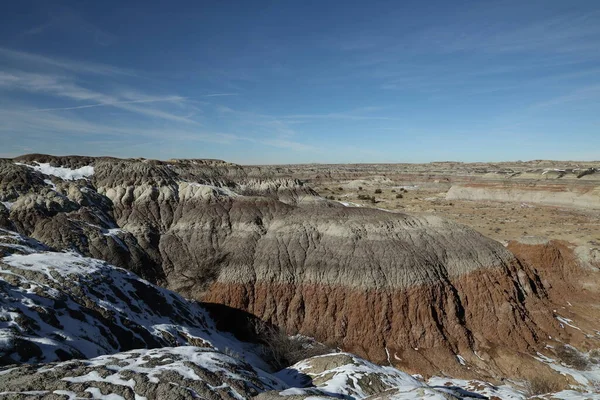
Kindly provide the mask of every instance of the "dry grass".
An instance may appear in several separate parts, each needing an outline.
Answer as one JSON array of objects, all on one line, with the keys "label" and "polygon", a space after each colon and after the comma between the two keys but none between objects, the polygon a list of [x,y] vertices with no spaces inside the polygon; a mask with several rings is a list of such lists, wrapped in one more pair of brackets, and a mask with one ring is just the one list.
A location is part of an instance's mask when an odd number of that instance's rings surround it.
[{"label": "dry grass", "polygon": [[564,345],[560,345],[555,348],[555,352],[558,359],[568,365],[578,370],[585,370],[589,366],[589,362],[587,358],[576,349],[570,346]]},{"label": "dry grass", "polygon": [[548,376],[539,376],[531,378],[527,381],[525,385],[527,397],[531,397],[548,393],[554,393],[562,390],[562,386],[558,380],[554,377]]},{"label": "dry grass", "polygon": [[253,327],[257,337],[261,337],[262,351],[263,359],[271,365],[276,370],[280,370],[290,366],[300,361],[314,356],[326,354],[333,352],[334,350],[320,343],[314,342],[307,338],[300,336],[289,336],[283,331],[271,325],[259,320],[255,320]]}]

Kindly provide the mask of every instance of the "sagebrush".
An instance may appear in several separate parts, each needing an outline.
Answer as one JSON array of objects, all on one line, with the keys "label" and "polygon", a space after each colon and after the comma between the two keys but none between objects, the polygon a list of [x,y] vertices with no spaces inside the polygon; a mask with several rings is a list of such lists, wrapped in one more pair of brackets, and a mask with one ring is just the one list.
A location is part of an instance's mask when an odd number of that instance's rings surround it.
[{"label": "sagebrush", "polygon": [[555,348],[555,352],[558,359],[566,364],[567,364],[578,370],[584,370],[589,366],[589,362],[587,358],[576,349],[570,346],[566,345],[560,345]]},{"label": "sagebrush", "polygon": [[335,351],[331,348],[302,336],[289,336],[283,331],[276,327],[256,319],[253,323],[253,329],[255,330],[256,336],[260,338],[262,348],[263,358],[276,370],[280,370],[290,366],[300,361],[314,356],[327,354]]},{"label": "sagebrush", "polygon": [[556,378],[547,376],[536,376],[538,377],[533,377],[526,381],[525,387],[528,397],[557,392],[562,389],[562,385],[558,382]]}]

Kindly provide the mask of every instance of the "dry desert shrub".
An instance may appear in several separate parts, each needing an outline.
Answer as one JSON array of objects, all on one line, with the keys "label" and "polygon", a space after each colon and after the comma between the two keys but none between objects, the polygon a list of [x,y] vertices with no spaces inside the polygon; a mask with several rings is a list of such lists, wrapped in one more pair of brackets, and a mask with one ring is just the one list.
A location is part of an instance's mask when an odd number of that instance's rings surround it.
[{"label": "dry desert shrub", "polygon": [[526,391],[527,396],[530,397],[544,394],[557,392],[561,390],[562,386],[558,380],[554,377],[548,376],[537,376],[531,378],[527,381],[525,385]]},{"label": "dry desert shrub", "polygon": [[587,358],[576,349],[570,346],[566,345],[560,345],[555,348],[555,352],[558,359],[568,365],[569,365],[578,370],[584,370],[589,366],[589,362]]},{"label": "dry desert shrub", "polygon": [[253,321],[253,328],[257,337],[261,338],[263,358],[276,370],[280,370],[290,366],[302,360],[319,355],[327,354],[336,351],[318,342],[312,341],[308,338],[301,336],[289,336],[283,331],[271,325],[257,319]]},{"label": "dry desert shrub", "polygon": [[377,202],[374,196],[370,196],[361,194],[359,196],[358,194],[358,199],[363,200],[370,201],[371,203],[375,203]]}]

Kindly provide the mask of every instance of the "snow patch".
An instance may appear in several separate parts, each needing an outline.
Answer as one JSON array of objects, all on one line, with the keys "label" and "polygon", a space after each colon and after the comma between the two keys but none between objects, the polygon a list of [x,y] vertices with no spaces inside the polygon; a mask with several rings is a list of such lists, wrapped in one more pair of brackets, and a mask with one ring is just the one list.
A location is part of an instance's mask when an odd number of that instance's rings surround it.
[{"label": "snow patch", "polygon": [[[430,386],[439,390],[455,388],[459,388],[483,396],[486,398],[497,398],[505,400],[521,400],[525,398],[525,394],[522,392],[508,385],[494,385],[478,380],[466,380],[443,377],[432,377],[427,382]],[[480,398],[482,397],[468,396],[464,394],[459,398]]]},{"label": "snow patch", "polygon": [[62,277],[70,275],[84,275],[98,271],[107,264],[102,261],[93,259],[85,258],[75,253],[42,252],[23,255],[15,254],[7,256],[2,259],[3,262],[13,267],[25,270],[35,271],[43,273],[51,279],[55,280],[51,273],[53,271],[57,273]]},{"label": "snow patch", "polygon": [[572,320],[567,318],[563,317],[557,315],[556,318],[560,323],[561,321],[561,326],[563,329],[565,324],[566,325],[575,329],[580,330],[581,330],[580,328],[575,326],[571,324]]},{"label": "snow patch", "polygon": [[44,183],[49,186],[51,186],[52,190],[57,191],[57,188],[55,184],[49,179],[44,179]]},{"label": "snow patch", "polygon": [[[600,365],[590,363],[588,369],[584,370],[580,370],[570,367],[540,353],[537,353],[537,357],[533,358],[548,365],[552,369],[563,375],[572,377],[577,383],[581,385],[581,389],[594,392],[594,386],[600,382]],[[596,397],[590,397],[588,393],[583,397],[581,392],[576,392],[579,397],[563,397],[557,396],[558,394],[553,394],[553,398],[568,399],[600,399],[600,395],[597,394]],[[561,395],[567,395],[566,391],[561,392]],[[589,354],[587,356],[589,360]]]},{"label": "snow patch", "polygon": [[4,204],[4,207],[10,211],[12,208],[14,204],[14,202],[2,201],[0,202],[3,206]]},{"label": "snow patch", "polygon": [[[94,399],[111,400],[126,400],[122,396],[112,393],[105,395],[103,395],[99,388],[94,387],[90,387],[90,388],[85,389],[85,392],[91,393]],[[135,398],[138,398],[137,394]]]},{"label": "snow patch", "polygon": [[15,163],[16,165],[20,165],[28,167],[40,172],[45,175],[50,175],[58,177],[64,180],[71,180],[86,179],[94,174],[94,166],[87,166],[81,167],[77,169],[73,169],[65,167],[53,167],[48,163],[44,163],[34,162],[38,165],[31,165],[20,163]]},{"label": "snow patch", "polygon": [[358,204],[359,203],[347,202],[339,201],[339,203],[346,207],[362,207],[362,205]]}]

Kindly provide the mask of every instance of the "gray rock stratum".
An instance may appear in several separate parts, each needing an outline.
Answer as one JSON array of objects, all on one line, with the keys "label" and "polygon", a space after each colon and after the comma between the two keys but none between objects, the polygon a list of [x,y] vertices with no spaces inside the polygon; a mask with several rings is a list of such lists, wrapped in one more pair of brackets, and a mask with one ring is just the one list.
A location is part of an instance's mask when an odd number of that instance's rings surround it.
[{"label": "gray rock stratum", "polygon": [[[86,398],[120,400],[125,399],[245,399],[257,396],[263,399],[360,399],[381,394],[386,399],[390,390],[403,399],[440,399],[479,398],[483,395],[511,399],[523,399],[522,391],[505,385],[498,387],[479,381],[442,383],[438,380],[430,384],[391,367],[377,366],[352,354],[333,353],[307,358],[280,371],[271,370],[265,344],[241,341],[229,333],[219,331],[203,304],[187,300],[174,292],[155,286],[131,273],[100,260],[80,256],[71,252],[52,252],[39,242],[4,229],[0,235],[0,244],[4,253],[0,260],[0,399],[81,399]],[[233,324],[244,322],[238,318]]]},{"label": "gray rock stratum", "polygon": [[38,240],[50,249],[71,251],[128,269],[150,281],[194,299],[226,304],[252,313],[293,333],[300,333],[379,362],[387,363],[427,375],[441,370],[459,376],[526,375],[534,361],[514,363],[523,353],[539,350],[548,336],[558,337],[562,334],[550,309],[545,306],[546,292],[535,271],[521,264],[508,250],[498,243],[466,227],[432,216],[420,216],[349,207],[323,199],[299,180],[284,177],[277,168],[242,167],[216,160],[177,160],[165,161],[31,155],[0,162],[0,226]]},{"label": "gray rock stratum", "polygon": [[508,202],[530,203],[553,206],[572,207],[596,210],[600,210],[600,186],[573,185],[569,187],[564,185],[534,184],[529,183],[527,185],[504,182],[500,184],[494,183],[483,184],[476,183],[457,185],[452,186],[446,195],[446,199],[451,200],[493,201]]}]

